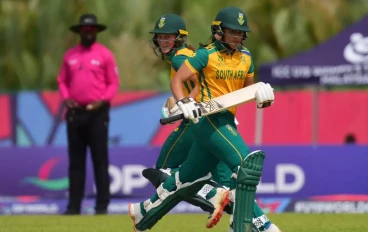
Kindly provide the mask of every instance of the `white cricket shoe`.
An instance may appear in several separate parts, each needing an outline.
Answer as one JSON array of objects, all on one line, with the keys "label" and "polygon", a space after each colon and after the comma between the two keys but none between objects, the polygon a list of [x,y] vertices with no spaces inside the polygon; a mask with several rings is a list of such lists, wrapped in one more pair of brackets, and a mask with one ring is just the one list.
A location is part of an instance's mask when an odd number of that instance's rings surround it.
[{"label": "white cricket shoe", "polygon": [[142,220],[143,216],[140,209],[140,203],[134,203],[136,204],[130,203],[128,207],[129,214],[131,218],[133,221],[133,226],[134,232],[143,232],[145,231],[141,231],[136,228],[136,225]]},{"label": "white cricket shoe", "polygon": [[214,210],[212,214],[209,215],[206,225],[207,228],[211,228],[215,226],[220,220],[222,216],[224,209],[229,203],[230,202],[229,195],[229,190],[221,188],[217,188],[216,191],[217,191],[215,196],[208,200],[214,206]]}]

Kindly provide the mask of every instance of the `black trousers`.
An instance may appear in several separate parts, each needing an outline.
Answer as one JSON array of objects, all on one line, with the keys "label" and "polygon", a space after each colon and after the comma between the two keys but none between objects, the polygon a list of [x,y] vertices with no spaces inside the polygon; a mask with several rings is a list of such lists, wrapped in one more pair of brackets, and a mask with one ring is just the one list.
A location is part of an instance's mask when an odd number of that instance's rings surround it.
[{"label": "black trousers", "polygon": [[67,124],[68,149],[69,157],[69,197],[68,210],[73,211],[80,212],[81,203],[84,196],[86,173],[86,165],[87,147],[90,147],[94,173],[94,178],[96,186],[96,193],[97,193],[95,211],[106,210],[110,200],[108,166],[109,162],[108,157],[108,141],[109,105],[105,104],[99,109],[91,111],[86,111],[84,108],[68,109],[66,116]]}]

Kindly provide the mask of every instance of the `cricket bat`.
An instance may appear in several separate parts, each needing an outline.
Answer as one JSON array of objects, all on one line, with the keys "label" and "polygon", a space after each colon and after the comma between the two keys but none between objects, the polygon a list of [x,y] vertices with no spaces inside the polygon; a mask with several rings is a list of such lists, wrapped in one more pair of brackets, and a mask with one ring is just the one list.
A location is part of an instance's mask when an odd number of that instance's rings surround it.
[{"label": "cricket bat", "polygon": [[[225,110],[229,108],[235,107],[249,102],[255,100],[255,94],[258,88],[265,83],[259,82],[254,84],[240,89],[224,95],[217,97],[205,102],[197,103],[201,110],[202,116],[204,116],[220,112]],[[179,114],[172,117],[160,119],[160,124],[165,125],[185,118],[183,114]]]}]

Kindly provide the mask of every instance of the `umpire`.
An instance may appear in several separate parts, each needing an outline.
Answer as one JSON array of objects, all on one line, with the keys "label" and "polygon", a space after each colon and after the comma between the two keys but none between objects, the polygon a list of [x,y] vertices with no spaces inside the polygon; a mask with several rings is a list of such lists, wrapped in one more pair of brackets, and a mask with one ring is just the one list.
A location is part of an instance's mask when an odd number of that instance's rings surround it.
[{"label": "umpire", "polygon": [[70,30],[80,35],[80,43],[66,52],[64,56],[62,66],[58,78],[59,90],[62,97],[67,108],[66,118],[68,143],[69,167],[68,171],[69,179],[69,200],[66,212],[63,214],[70,215],[81,214],[81,203],[84,195],[86,168],[87,147],[91,148],[90,149],[93,165],[97,196],[96,197],[95,214],[106,214],[110,198],[109,188],[108,159],[108,132],[110,101],[117,92],[119,84],[116,63],[112,53],[105,47],[96,41],[96,35],[108,27],[97,23],[97,17],[92,14],[85,14],[80,17],[79,24],[71,26]]}]

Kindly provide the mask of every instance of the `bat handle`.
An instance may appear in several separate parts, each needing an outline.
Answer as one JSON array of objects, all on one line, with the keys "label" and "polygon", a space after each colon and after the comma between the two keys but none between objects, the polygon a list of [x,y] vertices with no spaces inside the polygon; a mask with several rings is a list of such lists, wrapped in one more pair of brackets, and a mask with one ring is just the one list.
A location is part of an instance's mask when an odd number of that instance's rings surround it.
[{"label": "bat handle", "polygon": [[179,120],[184,119],[184,115],[183,114],[179,114],[172,117],[166,118],[164,118],[160,119],[160,124],[162,125],[166,125],[166,124],[174,122]]}]

